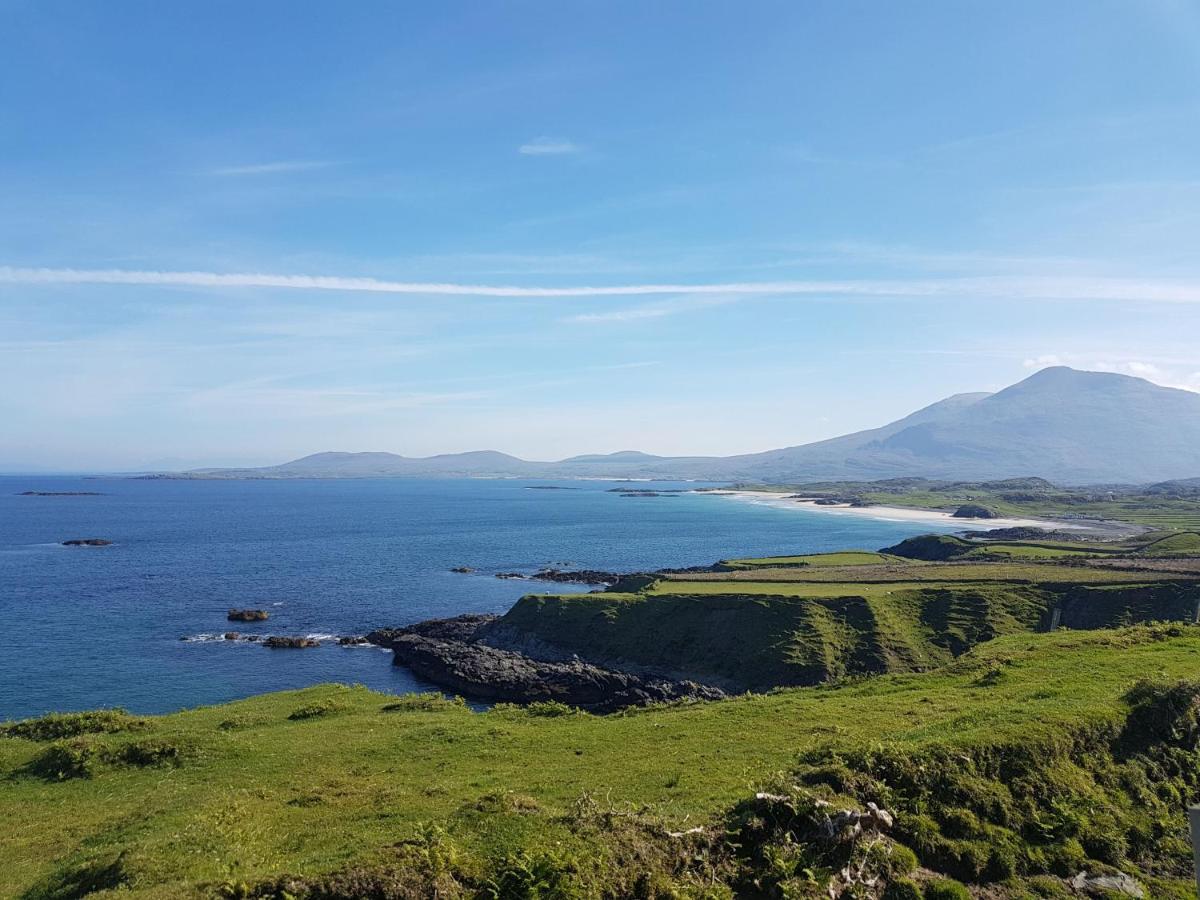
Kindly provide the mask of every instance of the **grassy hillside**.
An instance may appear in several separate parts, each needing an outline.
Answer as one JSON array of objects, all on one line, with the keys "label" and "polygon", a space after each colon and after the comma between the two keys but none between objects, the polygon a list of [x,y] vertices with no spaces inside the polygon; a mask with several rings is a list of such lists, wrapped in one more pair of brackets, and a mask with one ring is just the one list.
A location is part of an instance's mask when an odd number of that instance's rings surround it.
[{"label": "grassy hillside", "polygon": [[[1200,632],[1189,626],[1003,636],[936,672],[600,717],[541,707],[474,712],[460,704],[427,697],[396,699],[358,688],[327,686],[153,718],[71,716],[11,730],[0,741],[0,816],[21,827],[0,829],[0,897],[81,897],[91,888],[118,888],[121,897],[277,896],[348,897],[454,896],[563,897],[614,895],[719,897],[757,882],[760,896],[816,896],[832,864],[861,845],[812,843],[813,795],[861,806],[870,795],[899,815],[892,839],[873,846],[896,876],[909,867],[903,846],[934,870],[980,881],[1006,880],[1013,898],[1062,885],[1038,874],[1117,865],[1141,878],[1156,897],[1189,896],[1183,803],[1196,798],[1193,694],[1171,685],[1200,673]],[[1129,691],[1149,672],[1168,687]],[[783,798],[751,798],[763,785]],[[1069,818],[1075,808],[1088,808],[1087,822]],[[1130,732],[1130,716],[1151,717]]]},{"label": "grassy hillside", "polygon": [[775,686],[814,684],[848,675],[923,670],[945,663],[978,643],[1003,635],[1049,627],[1052,610],[1059,610],[1061,625],[1094,628],[1167,619],[1191,620],[1200,599],[1200,584],[1193,582],[1110,584],[1027,584],[982,581],[839,583],[665,580],[657,582],[642,594],[542,595],[523,597],[501,621],[515,628],[582,657],[655,668],[738,690],[765,690]]}]

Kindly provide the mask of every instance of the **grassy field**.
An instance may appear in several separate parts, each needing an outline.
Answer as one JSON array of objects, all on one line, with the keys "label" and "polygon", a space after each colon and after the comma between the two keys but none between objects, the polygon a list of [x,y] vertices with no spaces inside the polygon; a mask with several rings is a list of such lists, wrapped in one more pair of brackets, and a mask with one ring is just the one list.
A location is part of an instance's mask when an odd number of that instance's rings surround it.
[{"label": "grassy field", "polygon": [[875,566],[841,567],[757,568],[740,571],[687,573],[665,575],[658,578],[652,590],[674,590],[674,583],[717,582],[736,586],[748,582],[767,582],[867,584],[879,582],[898,582],[987,581],[1025,583],[1063,582],[1078,583],[1120,583],[1172,577],[1169,573],[1129,571],[1106,566],[1059,565],[1026,561],[1012,563],[981,560],[968,562],[924,563],[905,562]]},{"label": "grassy field", "polygon": [[[125,730],[47,740],[0,738],[0,816],[12,826],[0,830],[0,897],[83,897],[80,886],[113,887],[124,898],[204,897],[224,884],[227,896],[250,895],[247,885],[285,873],[324,874],[353,864],[396,865],[415,846],[425,866],[437,846],[461,882],[513,859],[600,853],[614,826],[611,811],[639,814],[679,830],[709,824],[777,773],[795,769],[800,755],[874,747],[906,752],[954,747],[968,770],[1004,746],[1039,747],[1046,763],[1074,735],[1116,733],[1129,711],[1127,691],[1149,672],[1162,679],[1193,679],[1200,670],[1200,630],[1178,627],[1007,636],[983,645],[945,670],[817,689],[793,690],[702,705],[640,710],[605,718],[559,710],[499,708],[483,713],[433,698],[398,700],[358,688],[326,686],[127,723]],[[597,832],[579,828],[580,810],[598,805],[610,811],[609,824]],[[580,892],[508,893],[503,896],[592,896]],[[587,868],[572,862],[572,878],[585,879]],[[1182,805],[1169,827],[1183,829]],[[81,729],[68,718],[59,733]]]},{"label": "grassy field", "polygon": [[837,567],[880,564],[890,562],[906,562],[899,558],[874,551],[849,550],[839,552],[790,556],[734,559],[722,561],[720,565],[735,569],[750,569],[762,567]]}]

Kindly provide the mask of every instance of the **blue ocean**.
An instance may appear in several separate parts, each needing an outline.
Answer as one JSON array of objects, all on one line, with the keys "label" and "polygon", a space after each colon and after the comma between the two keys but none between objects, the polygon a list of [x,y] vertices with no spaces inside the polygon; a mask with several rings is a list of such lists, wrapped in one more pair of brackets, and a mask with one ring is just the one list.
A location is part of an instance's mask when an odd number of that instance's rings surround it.
[{"label": "blue ocean", "polygon": [[[122,706],[139,713],[162,712],[328,681],[359,683],[393,694],[431,689],[377,648],[341,647],[329,638],[468,612],[503,612],[523,593],[562,590],[558,585],[496,579],[496,572],[531,571],[550,566],[626,571],[710,563],[722,557],[881,547],[932,527],[768,506],[694,492],[630,498],[613,492],[614,482],[487,480],[192,481],[0,476],[0,719],[103,706]],[[225,632],[322,636],[322,647],[305,650],[269,650],[256,643],[215,639]],[[226,622],[229,607],[267,608],[270,621],[252,624]],[[111,539],[108,547],[63,547],[61,541],[78,538]],[[100,496],[21,496],[24,491],[94,491]],[[639,483],[637,489],[693,488],[695,484]],[[449,571],[459,565],[476,569],[468,576]]]}]

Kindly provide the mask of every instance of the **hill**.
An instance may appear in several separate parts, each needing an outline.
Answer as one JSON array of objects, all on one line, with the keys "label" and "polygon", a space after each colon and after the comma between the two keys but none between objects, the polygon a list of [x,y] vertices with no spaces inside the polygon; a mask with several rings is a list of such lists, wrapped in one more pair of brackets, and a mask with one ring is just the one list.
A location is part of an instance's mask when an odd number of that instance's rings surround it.
[{"label": "hill", "polygon": [[[145,719],[112,711],[51,717],[6,727],[0,734],[0,815],[21,827],[0,830],[0,897],[79,898],[94,892],[133,899],[227,897],[320,900],[441,897],[683,898],[877,896],[891,882],[888,897],[1069,897],[1071,878],[1120,873],[1156,899],[1195,897],[1184,805],[1197,799],[1196,665],[1200,636],[1193,626],[1145,626],[1116,630],[1017,635],[988,642],[938,671],[598,717],[547,704],[479,712],[436,695],[393,697],[332,684]],[[940,880],[948,876],[982,885],[975,895]]]},{"label": "hill", "polygon": [[943,479],[1003,479],[1035,476],[1064,484],[1089,484],[1171,482],[1161,490],[1191,490],[1200,466],[1200,394],[1159,386],[1138,377],[1052,367],[994,394],[980,393],[956,394],[885,426],[814,443],[731,457],[660,457],[635,451],[579,456],[555,462],[532,462],[494,451],[449,454],[417,459],[386,453],[320,453],[277,466],[255,469],[198,470],[184,477],[231,477],[236,478],[445,476],[605,477],[751,481],[766,483],[916,477]]}]

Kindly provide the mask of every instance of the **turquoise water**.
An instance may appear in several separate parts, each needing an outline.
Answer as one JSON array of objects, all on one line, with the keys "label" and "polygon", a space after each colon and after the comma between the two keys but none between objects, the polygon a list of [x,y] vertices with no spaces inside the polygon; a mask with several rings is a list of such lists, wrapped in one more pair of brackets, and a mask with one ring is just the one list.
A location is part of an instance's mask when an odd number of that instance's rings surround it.
[{"label": "turquoise water", "polygon": [[[722,557],[881,547],[932,527],[762,506],[699,493],[630,499],[610,491],[614,483],[496,480],[155,481],[0,476],[0,719],[117,704],[139,712],[160,712],[326,681],[357,682],[395,693],[430,689],[376,648],[342,648],[331,642],[310,651],[272,651],[252,643],[204,639],[224,632],[339,635],[467,612],[502,612],[524,593],[560,589],[553,585],[495,579],[495,572],[571,566],[621,571],[704,564]],[[271,621],[252,625],[225,621],[228,607],[267,608]],[[92,537],[113,540],[108,548],[65,548],[61,540]],[[26,490],[103,492],[103,496],[19,497]],[[453,574],[451,566],[475,567],[473,575]],[[695,486],[638,483],[636,488]],[[529,489],[549,483],[567,490]]]}]

